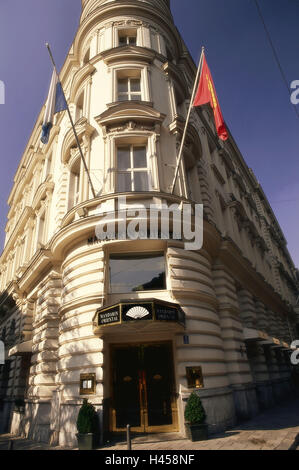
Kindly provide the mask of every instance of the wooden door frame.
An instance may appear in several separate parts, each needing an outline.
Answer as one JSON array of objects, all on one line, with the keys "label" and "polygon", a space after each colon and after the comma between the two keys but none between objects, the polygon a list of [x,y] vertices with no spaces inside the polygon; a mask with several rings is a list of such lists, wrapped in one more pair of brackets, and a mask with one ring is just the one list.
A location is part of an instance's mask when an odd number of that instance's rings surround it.
[{"label": "wooden door frame", "polygon": [[114,407],[114,394],[113,371],[114,370],[113,363],[113,351],[117,349],[139,348],[140,346],[163,345],[161,344],[168,345],[170,353],[170,364],[173,382],[173,390],[171,399],[172,425],[149,426],[147,420],[148,410],[142,406],[142,400],[140,395],[140,419],[141,425],[137,428],[132,428],[132,432],[140,433],[179,432],[178,414],[178,410],[176,394],[176,382],[174,362],[173,343],[171,340],[164,340],[162,341],[151,341],[132,343],[110,343],[109,347],[110,363],[109,371],[110,373],[110,381],[111,401],[109,413],[109,430],[113,433],[124,433],[127,428],[116,428],[116,411]]}]

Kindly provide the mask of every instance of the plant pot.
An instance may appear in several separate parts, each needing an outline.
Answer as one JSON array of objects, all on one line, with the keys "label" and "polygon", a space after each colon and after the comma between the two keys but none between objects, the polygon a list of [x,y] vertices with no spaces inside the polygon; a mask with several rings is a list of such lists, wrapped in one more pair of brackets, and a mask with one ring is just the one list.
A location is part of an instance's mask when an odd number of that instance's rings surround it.
[{"label": "plant pot", "polygon": [[77,436],[78,446],[79,450],[92,450],[93,448],[94,439],[94,435],[93,433],[81,434],[79,433],[75,436]]},{"label": "plant pot", "polygon": [[185,423],[186,434],[188,439],[192,441],[192,442],[197,441],[207,440],[208,438],[208,425],[204,423],[200,424],[193,424]]}]

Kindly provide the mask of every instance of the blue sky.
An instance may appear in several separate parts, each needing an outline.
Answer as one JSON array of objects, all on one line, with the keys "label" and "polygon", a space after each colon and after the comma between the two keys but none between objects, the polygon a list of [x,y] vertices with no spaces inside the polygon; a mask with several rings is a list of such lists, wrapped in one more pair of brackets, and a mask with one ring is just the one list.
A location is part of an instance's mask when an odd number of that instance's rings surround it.
[{"label": "blue sky", "polygon": [[[299,266],[299,186],[298,182],[299,168],[298,150],[299,146],[299,122],[289,98],[267,40],[253,0],[171,0],[174,20],[196,62],[203,44],[206,48],[206,55],[213,76],[224,117],[249,167],[253,169],[269,200],[288,242],[288,247],[296,265]],[[3,244],[7,210],[7,199],[12,186],[15,172],[37,117],[46,97],[51,73],[51,67],[44,43],[49,41],[60,68],[72,42],[78,25],[82,0],[0,0],[0,78],[6,85],[6,104],[0,106],[0,133],[2,170],[0,174],[0,244]],[[299,79],[299,1],[292,0],[259,0],[267,24],[289,82]]]}]

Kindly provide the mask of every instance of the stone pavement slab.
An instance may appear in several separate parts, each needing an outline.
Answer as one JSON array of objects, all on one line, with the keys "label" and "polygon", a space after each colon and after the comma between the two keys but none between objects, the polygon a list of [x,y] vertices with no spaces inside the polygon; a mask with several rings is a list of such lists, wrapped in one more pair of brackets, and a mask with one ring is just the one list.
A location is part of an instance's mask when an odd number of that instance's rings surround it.
[{"label": "stone pavement slab", "polygon": [[[269,410],[265,411],[246,423],[240,424],[232,429],[217,435],[211,435],[208,441],[192,442],[177,433],[142,436],[132,439],[132,450],[223,450],[299,450],[299,398],[291,402],[284,403]],[[37,442],[23,438],[8,434],[4,435],[0,435],[0,450],[4,450],[8,449],[9,441],[13,439],[13,446],[14,450],[67,450],[67,448],[59,447],[53,447],[48,444]],[[126,450],[126,442],[119,442],[117,443],[109,443],[98,450],[110,451]]]},{"label": "stone pavement slab", "polygon": [[[251,420],[237,426],[232,429],[220,434],[210,436],[209,441],[193,442],[185,439],[180,441],[171,441],[165,440],[163,443],[163,450],[286,450],[299,448],[299,398],[291,402],[287,402],[263,412]],[[158,448],[158,443],[154,442],[142,443],[132,439],[132,450],[153,450]],[[117,444],[104,447],[105,450],[126,450],[126,443],[119,443]]]}]

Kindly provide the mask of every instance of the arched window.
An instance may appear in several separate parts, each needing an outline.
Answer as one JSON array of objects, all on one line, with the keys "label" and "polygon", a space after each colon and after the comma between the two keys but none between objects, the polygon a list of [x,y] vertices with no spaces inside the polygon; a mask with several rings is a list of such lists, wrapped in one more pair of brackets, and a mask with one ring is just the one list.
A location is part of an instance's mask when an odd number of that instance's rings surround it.
[{"label": "arched window", "polygon": [[180,116],[184,117],[186,115],[185,98],[185,97],[182,91],[176,86],[174,86],[174,92],[176,104],[176,113]]},{"label": "arched window", "polygon": [[196,173],[196,163],[194,157],[191,153],[192,152],[185,151],[184,154],[184,161],[186,174],[186,178],[187,194],[188,198],[195,200],[196,192],[196,184],[199,184],[198,181]]},{"label": "arched window", "polygon": [[174,62],[174,57],[172,52],[170,48],[168,47],[170,46],[166,46],[166,50],[167,58],[169,62]]},{"label": "arched window", "polygon": [[84,105],[84,90],[80,95],[77,101],[76,106],[76,111],[75,122],[76,122],[83,117]]},{"label": "arched window", "polygon": [[79,203],[80,195],[80,164],[81,162],[79,158],[78,158],[74,164],[72,165],[70,173],[69,195],[69,201],[68,208],[69,210],[73,207]]},{"label": "arched window", "polygon": [[45,181],[50,173],[51,173],[52,161],[52,153],[46,157],[44,164],[43,173],[42,181]]},{"label": "arched window", "polygon": [[37,230],[38,230],[37,234],[37,238],[38,248],[39,246],[44,244],[45,236],[45,211],[41,212],[38,219],[38,226]]},{"label": "arched window", "polygon": [[83,60],[83,64],[87,64],[89,62],[90,58],[90,49],[88,49],[85,54]]}]

